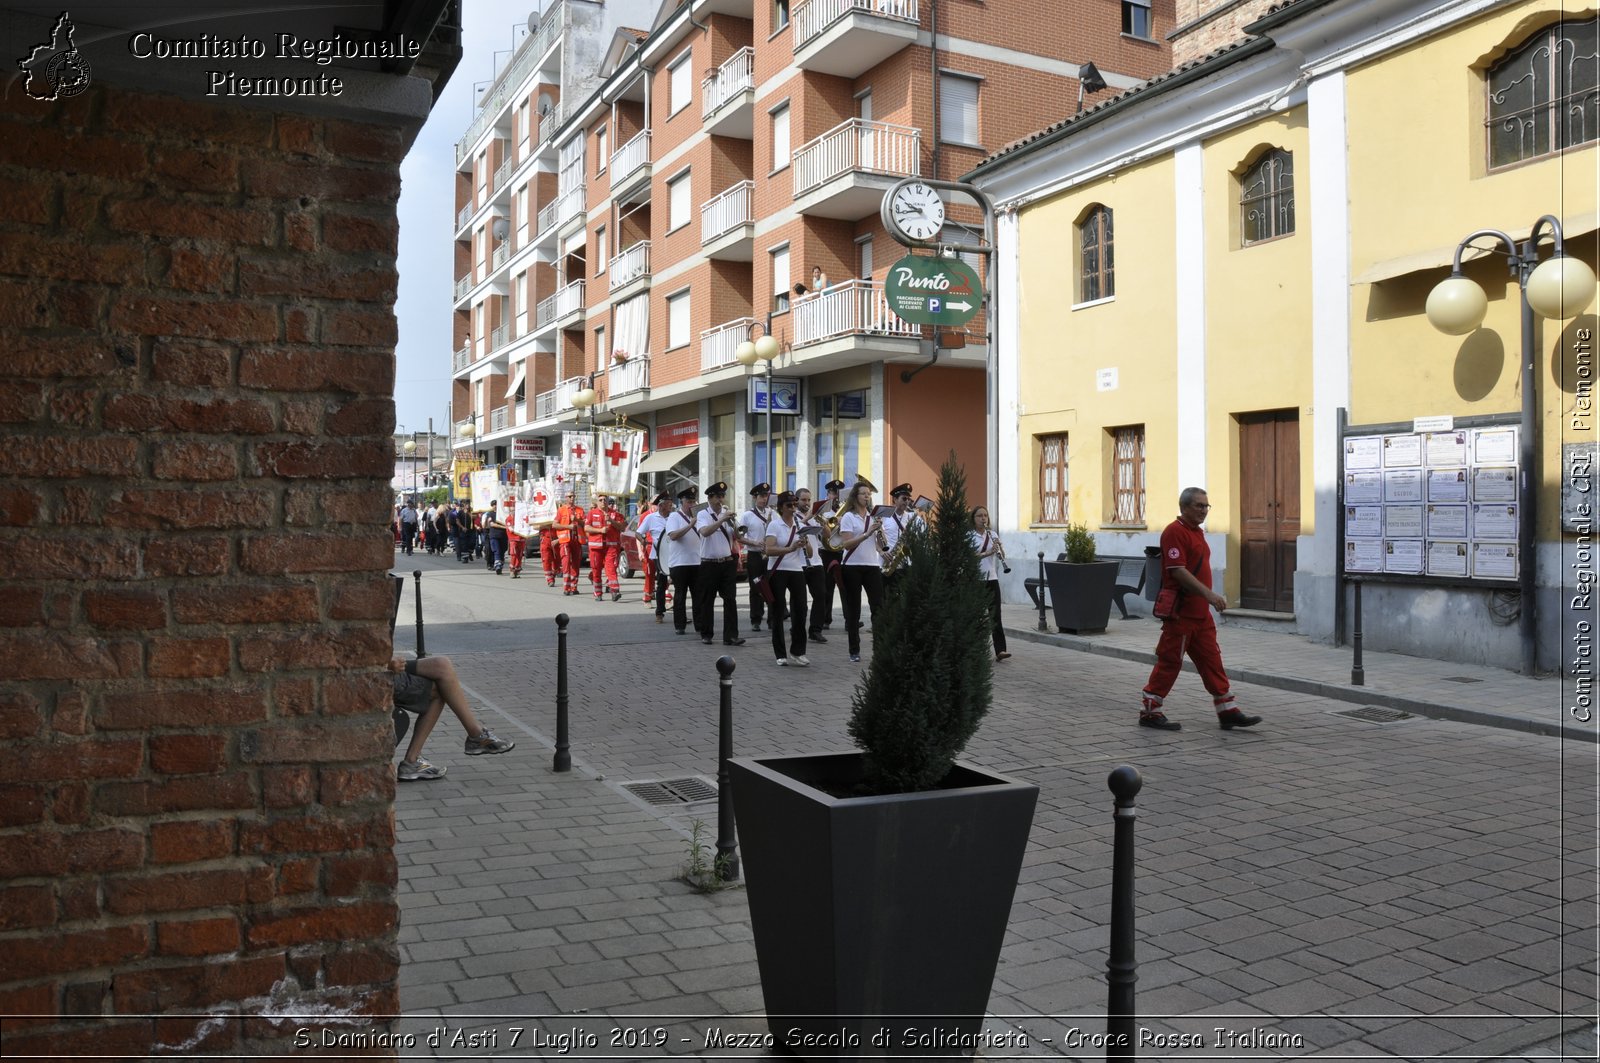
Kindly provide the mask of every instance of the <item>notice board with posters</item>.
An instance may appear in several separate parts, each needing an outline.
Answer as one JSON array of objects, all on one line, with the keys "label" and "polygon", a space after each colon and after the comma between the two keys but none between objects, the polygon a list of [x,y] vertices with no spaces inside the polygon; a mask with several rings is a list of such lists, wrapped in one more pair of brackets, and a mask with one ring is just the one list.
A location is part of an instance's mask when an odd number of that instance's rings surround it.
[{"label": "notice board with posters", "polygon": [[1519,417],[1499,415],[1473,418],[1422,417],[1408,425],[1341,426],[1340,477],[1340,574],[1357,578],[1502,587],[1515,586],[1518,580],[1520,514]]}]

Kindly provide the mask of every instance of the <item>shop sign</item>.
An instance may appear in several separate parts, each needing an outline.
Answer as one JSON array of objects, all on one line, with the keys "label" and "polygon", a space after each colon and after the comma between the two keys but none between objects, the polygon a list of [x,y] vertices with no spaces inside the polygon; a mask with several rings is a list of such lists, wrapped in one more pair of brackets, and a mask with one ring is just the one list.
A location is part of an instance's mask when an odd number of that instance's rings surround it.
[{"label": "shop sign", "polygon": [[658,426],[655,431],[654,449],[659,450],[698,445],[699,441],[699,420],[695,418]]}]

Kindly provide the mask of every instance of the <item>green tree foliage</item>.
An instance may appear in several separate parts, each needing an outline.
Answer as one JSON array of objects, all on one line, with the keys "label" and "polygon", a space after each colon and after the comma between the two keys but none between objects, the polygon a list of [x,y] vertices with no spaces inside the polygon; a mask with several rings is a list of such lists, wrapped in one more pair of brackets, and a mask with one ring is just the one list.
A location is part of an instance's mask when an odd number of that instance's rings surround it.
[{"label": "green tree foliage", "polygon": [[1065,548],[1067,563],[1084,564],[1091,563],[1097,560],[1096,542],[1086,523],[1068,523],[1065,533]]},{"label": "green tree foliage", "polygon": [[853,696],[848,732],[865,755],[867,788],[877,793],[910,792],[938,787],[951,770],[954,760],[976,731],[990,704],[992,672],[987,597],[969,535],[972,527],[964,473],[953,452],[940,470],[938,497],[931,528],[925,533],[915,526],[908,530],[908,564],[874,620],[871,662]]}]

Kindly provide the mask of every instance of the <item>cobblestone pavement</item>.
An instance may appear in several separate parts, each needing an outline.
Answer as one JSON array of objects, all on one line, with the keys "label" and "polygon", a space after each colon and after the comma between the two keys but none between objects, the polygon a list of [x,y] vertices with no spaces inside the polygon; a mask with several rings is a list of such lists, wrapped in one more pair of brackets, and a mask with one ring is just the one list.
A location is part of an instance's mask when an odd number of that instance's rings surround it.
[{"label": "cobblestone pavement", "polygon": [[[1145,1060],[1276,1058],[1409,1059],[1596,1058],[1596,745],[1422,716],[1381,724],[1347,717],[1351,703],[1263,685],[1238,684],[1241,704],[1267,718],[1255,731],[1223,732],[1208,725],[1209,702],[1194,676],[1183,676],[1167,705],[1186,730],[1166,734],[1134,726],[1145,664],[1016,639],[1013,659],[996,666],[994,706],[965,758],[1042,788],[990,1004],[991,1058],[1101,1059],[1092,1039],[1104,1032],[1112,825],[1106,774],[1125,762],[1143,773],[1137,826],[1138,1004]],[[666,1054],[763,1057],[770,1053],[717,1046],[731,1033],[763,1031],[761,994],[743,890],[699,894],[681,880],[697,821],[708,847],[716,833],[715,801],[655,809],[622,788],[629,781],[716,777],[717,657],[734,656],[737,754],[848,749],[844,726],[851,690],[864,665],[849,664],[837,624],[806,670],[776,667],[765,631],[738,648],[708,647],[654,622],[633,579],[622,603],[564,596],[537,577],[518,580],[416,554],[400,567],[423,570],[427,650],[453,657],[486,723],[519,745],[503,757],[463,757],[458,725],[442,721],[426,752],[451,771],[438,782],[401,784],[398,800],[403,1030],[417,1038],[414,1053],[458,1057],[654,1058]],[[572,773],[553,773],[556,612],[569,612]],[[1276,654],[1284,675],[1305,674],[1291,647]],[[396,643],[412,642],[410,588]]]}]

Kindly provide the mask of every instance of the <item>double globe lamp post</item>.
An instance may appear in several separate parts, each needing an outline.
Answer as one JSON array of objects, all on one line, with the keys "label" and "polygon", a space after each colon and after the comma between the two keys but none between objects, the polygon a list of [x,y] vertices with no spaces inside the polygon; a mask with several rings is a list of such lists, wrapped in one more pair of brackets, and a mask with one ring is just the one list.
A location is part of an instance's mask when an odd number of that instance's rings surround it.
[{"label": "double globe lamp post", "polygon": [[747,329],[747,338],[736,347],[735,358],[742,366],[751,367],[759,361],[764,363],[766,423],[766,481],[773,482],[777,481],[776,466],[773,452],[772,363],[781,352],[781,344],[771,335],[769,319],[761,337],[752,342],[748,335],[761,324],[753,322]]},{"label": "double globe lamp post", "polygon": [[[1519,541],[1518,574],[1520,601],[1521,670],[1526,675],[1535,675],[1537,651],[1536,595],[1536,497],[1539,420],[1538,371],[1539,351],[1536,339],[1535,315],[1556,321],[1582,314],[1595,295],[1596,276],[1586,263],[1565,254],[1561,224],[1554,216],[1544,215],[1535,222],[1527,238],[1520,242],[1501,230],[1480,228],[1460,241],[1454,255],[1452,273],[1431,291],[1426,302],[1426,317],[1435,328],[1448,335],[1463,336],[1478,329],[1486,317],[1488,301],[1482,287],[1462,274],[1462,254],[1479,239],[1492,239],[1498,246],[1489,250],[1506,255],[1510,275],[1517,280],[1520,291],[1521,346],[1522,367],[1519,436]],[[1546,234],[1551,240],[1553,255],[1540,262],[1538,245]]]}]

